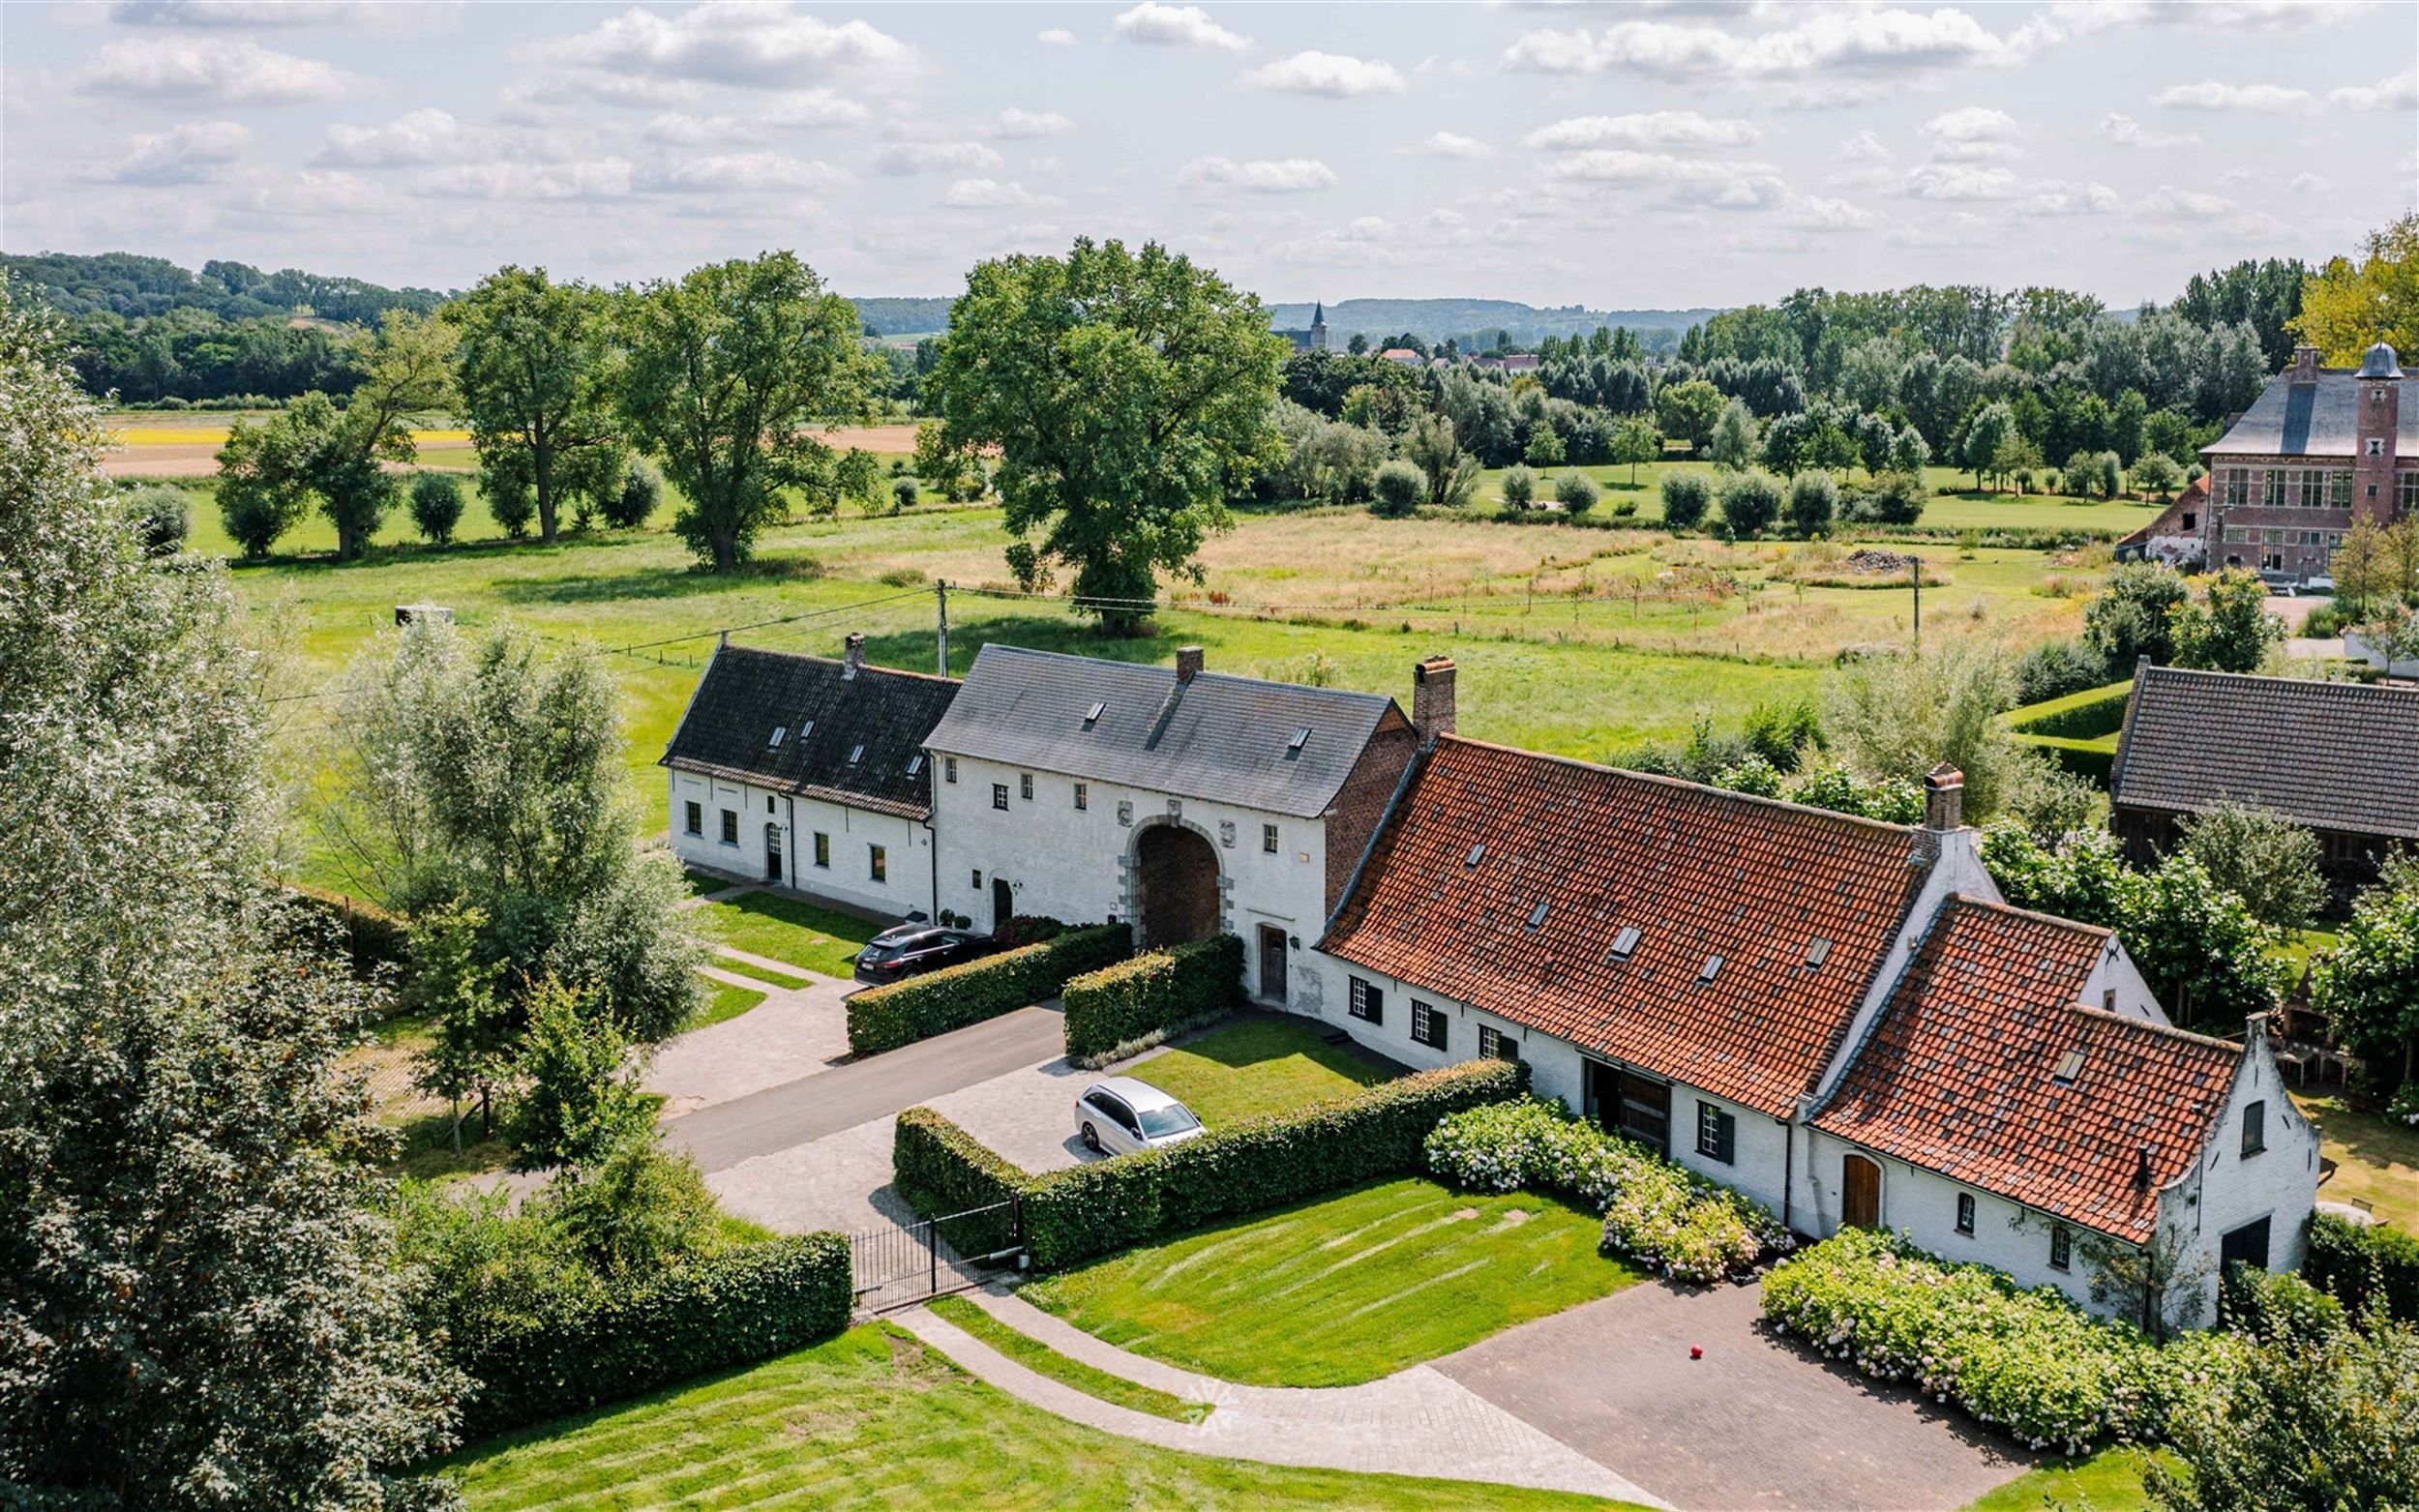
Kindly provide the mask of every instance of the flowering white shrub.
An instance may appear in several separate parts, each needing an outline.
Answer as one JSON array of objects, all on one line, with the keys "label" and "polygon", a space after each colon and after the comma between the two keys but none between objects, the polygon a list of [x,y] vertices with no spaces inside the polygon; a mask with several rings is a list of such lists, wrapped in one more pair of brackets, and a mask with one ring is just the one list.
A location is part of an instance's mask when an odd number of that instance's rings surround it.
[{"label": "flowering white shrub", "polygon": [[1983,1265],[1940,1260],[1897,1236],[1851,1228],[1779,1264],[1765,1281],[1762,1314],[1778,1328],[1879,1379],[1909,1383],[2032,1446],[2079,1455],[2103,1438],[2158,1438],[2181,1394],[2229,1371],[2243,1345],[2231,1335],[2192,1334],[2163,1348],[2130,1325],[2094,1319],[2054,1288],[2022,1289],[2004,1273]]},{"label": "flowering white shrub", "polygon": [[1603,1248],[1628,1254],[1650,1268],[1689,1282],[1707,1283],[1750,1270],[1764,1252],[1789,1250],[1793,1241],[1784,1227],[1763,1206],[1697,1176],[1639,1146],[1566,1113],[1557,1101],[1529,1098],[1480,1107],[1443,1118],[1428,1137],[1423,1151],[1431,1172],[1463,1188],[1499,1193],[1522,1188],[1556,1192],[1605,1214]]},{"label": "flowering white shrub", "polygon": [[2413,1126],[2419,1126],[2419,1078],[2404,1082],[2390,1105],[2388,1111],[2389,1116]]}]

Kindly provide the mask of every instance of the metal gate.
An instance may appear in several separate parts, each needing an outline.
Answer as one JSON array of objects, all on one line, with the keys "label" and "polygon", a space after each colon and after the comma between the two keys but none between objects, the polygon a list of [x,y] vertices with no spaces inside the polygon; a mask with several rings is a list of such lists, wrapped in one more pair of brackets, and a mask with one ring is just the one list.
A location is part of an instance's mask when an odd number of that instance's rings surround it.
[{"label": "metal gate", "polygon": [[878,1312],[984,1284],[991,1270],[1013,1262],[1023,1253],[1021,1201],[1014,1199],[959,1212],[850,1233],[854,1290],[860,1306]]}]

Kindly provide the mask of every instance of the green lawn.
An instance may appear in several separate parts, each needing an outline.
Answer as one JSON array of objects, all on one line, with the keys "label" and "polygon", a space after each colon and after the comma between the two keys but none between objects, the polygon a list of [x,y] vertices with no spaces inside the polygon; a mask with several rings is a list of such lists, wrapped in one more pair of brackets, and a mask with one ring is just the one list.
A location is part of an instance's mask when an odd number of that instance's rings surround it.
[{"label": "green lawn", "polygon": [[2082,1461],[2062,1461],[2048,1464],[2009,1481],[1968,1506],[1963,1512],[2146,1512],[2151,1504],[2143,1485],[2144,1456],[2140,1449],[2115,1445]]},{"label": "green lawn", "polygon": [[727,956],[717,955],[710,964],[720,969],[775,987],[791,990],[804,990],[814,985],[808,978],[784,973],[771,968]]},{"label": "green lawn", "polygon": [[1211,1127],[1265,1113],[1290,1112],[1320,1102],[1333,1101],[1388,1078],[1388,1072],[1348,1044],[1326,1044],[1317,1028],[1298,1022],[1250,1022],[1220,1028],[1190,1045],[1153,1056],[1132,1068],[1130,1074],[1176,1097]]},{"label": "green lawn", "polygon": [[1222,1379],[1261,1385],[1324,1386],[1360,1383],[1457,1349],[1508,1326],[1615,1291],[1643,1278],[1626,1262],[1598,1255],[1601,1220],[1553,1199],[1524,1194],[1496,1197],[1462,1195],[1421,1178],[1383,1183],[1128,1252],[1027,1287],[1022,1295],[1114,1345]]},{"label": "green lawn", "polygon": [[898,1329],[868,1325],[764,1365],[497,1439],[448,1462],[475,1512],[516,1512],[539,1506],[625,1509],[791,1506],[905,1512],[1007,1509],[1012,1512],[1118,1512],[1131,1508],[1251,1509],[1312,1506],[1366,1512],[1504,1512],[1613,1506],[1581,1497],[1459,1482],[1281,1468],[1158,1449],[1064,1421],[984,1385]]},{"label": "green lawn", "polygon": [[707,984],[709,995],[705,1004],[685,1026],[691,1030],[702,1028],[737,1017],[762,1004],[767,995],[762,992],[710,980]]},{"label": "green lawn", "polygon": [[2337,1163],[2336,1171],[2318,1190],[2320,1201],[2366,1201],[2379,1219],[2412,1232],[2419,1232],[2419,1129],[2352,1107],[2340,1096],[2295,1098],[2296,1106],[2321,1130],[2323,1157]]},{"label": "green lawn", "polygon": [[792,898],[758,892],[725,902],[701,904],[698,910],[710,936],[729,946],[823,975],[846,979],[851,974],[853,958],[878,929],[877,925]]},{"label": "green lawn", "polygon": [[971,1300],[951,1295],[929,1303],[932,1312],[1027,1369],[1102,1401],[1171,1420],[1189,1423],[1202,1421],[1212,1410],[1210,1404],[1188,1400],[1122,1379],[1071,1358],[1006,1324]]}]

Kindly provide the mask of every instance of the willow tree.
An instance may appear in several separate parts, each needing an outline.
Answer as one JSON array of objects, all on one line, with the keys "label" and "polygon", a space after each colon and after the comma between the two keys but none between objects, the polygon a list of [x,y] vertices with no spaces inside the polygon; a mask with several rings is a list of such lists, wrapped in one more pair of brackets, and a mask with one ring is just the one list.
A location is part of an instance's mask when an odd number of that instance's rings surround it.
[{"label": "willow tree", "polygon": [[1258,300],[1152,242],[1134,254],[1120,243],[1081,239],[1064,258],[1018,254],[975,266],[921,395],[953,450],[997,449],[1000,459],[994,482],[1003,501],[1010,566],[1029,587],[1042,581],[1054,563],[1073,569],[1073,591],[1111,634],[1130,634],[1148,612],[1161,573],[1199,581],[1198,551],[1209,535],[1229,526],[1225,499],[1283,455],[1269,413],[1287,348]]},{"label": "willow tree", "polygon": [[826,292],[818,275],[788,251],[697,268],[677,282],[651,283],[631,303],[626,319],[627,367],[620,385],[623,417],[632,434],[657,455],[686,500],[673,528],[715,572],[732,572],[750,554],[757,531],[783,512],[784,489],[829,489],[837,458],[806,430],[811,422],[859,419],[867,412],[877,365],[862,349],[859,319],[848,299]]}]

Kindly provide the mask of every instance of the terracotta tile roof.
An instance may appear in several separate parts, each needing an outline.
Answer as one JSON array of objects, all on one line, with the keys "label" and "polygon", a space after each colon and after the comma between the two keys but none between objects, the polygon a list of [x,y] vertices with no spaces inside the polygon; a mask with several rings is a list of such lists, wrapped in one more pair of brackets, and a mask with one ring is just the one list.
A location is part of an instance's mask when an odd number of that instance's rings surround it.
[{"label": "terracotta tile roof", "polygon": [[[1961,897],[1951,901],[1838,1086],[1812,1122],[1820,1130],[2131,1243],[2146,1239],[2155,1224],[2158,1191],[2192,1169],[2227,1096],[2241,1058],[2238,1046],[2081,1005],[2076,1001],[2110,936],[2096,928]],[[2057,1077],[2070,1055],[2077,1057],[2071,1082]],[[2143,1147],[2148,1148],[2148,1181],[2138,1179]]]},{"label": "terracotta tile roof", "polygon": [[[922,754],[926,738],[949,708],[959,685],[952,679],[866,666],[851,678],[841,661],[725,644],[715,652],[659,764],[881,813],[920,819],[930,815],[931,773]],[[784,729],[780,745],[770,743],[775,726]]]},{"label": "terracotta tile roof", "polygon": [[[1915,831],[1680,782],[1445,736],[1403,796],[1321,947],[1331,955],[1579,1044],[1583,1048],[1778,1115],[1810,1086],[1860,1004],[1925,874],[1910,864]],[[1625,960],[1607,959],[1627,928],[1640,932]],[[1819,966],[1807,963],[1815,939],[1827,941]]]},{"label": "terracotta tile roof", "polygon": [[2270,808],[2310,828],[2419,840],[2419,692],[2402,688],[2150,667],[2138,670],[2114,767],[2111,801],[2118,806],[2181,813],[2203,811],[2226,799]]}]

